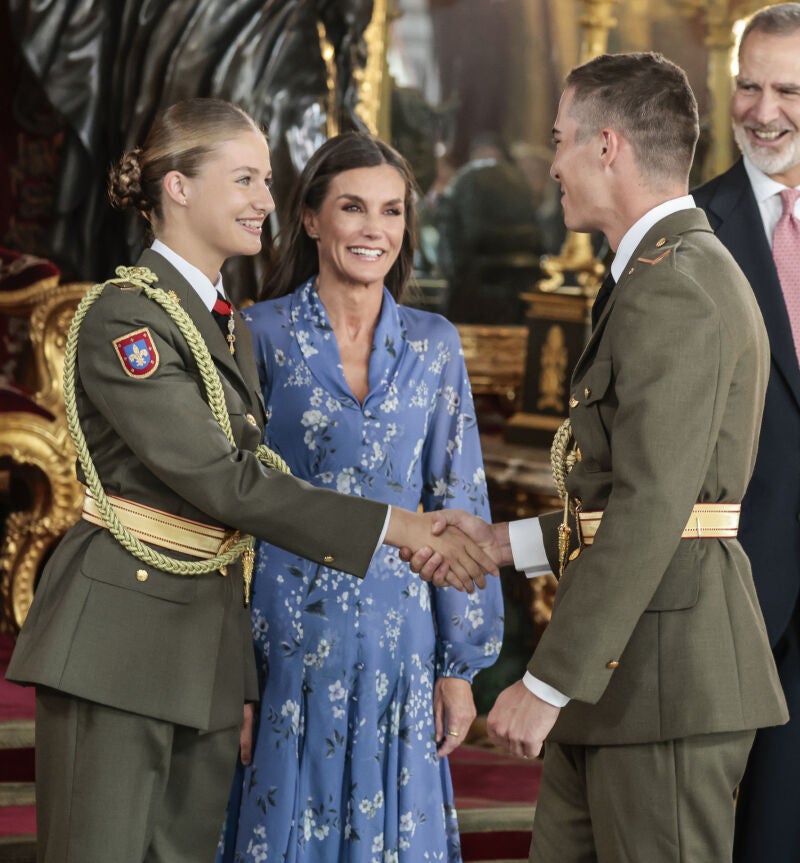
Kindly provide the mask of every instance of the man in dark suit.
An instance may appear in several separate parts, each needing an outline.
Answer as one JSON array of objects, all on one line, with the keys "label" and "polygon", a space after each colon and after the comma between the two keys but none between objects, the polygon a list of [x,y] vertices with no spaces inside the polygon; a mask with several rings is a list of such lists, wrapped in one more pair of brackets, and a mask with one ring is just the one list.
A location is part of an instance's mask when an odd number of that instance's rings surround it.
[{"label": "man in dark suit", "polygon": [[[727,246],[749,280],[761,310],[770,340],[771,364],[759,446],[754,473],[742,506],[740,539],[751,560],[755,585],[792,719],[787,725],[758,731],[739,795],[734,856],[737,863],[796,863],[800,858],[800,801],[795,793],[787,793],[800,776],[800,551],[800,338],[798,314],[792,327],[792,295],[800,313],[800,284],[790,285],[791,275],[783,270],[781,255],[785,247],[779,239],[783,197],[787,198],[788,220],[798,217],[800,206],[791,191],[800,185],[800,2],[764,8],[749,21],[740,43],[738,71],[732,105],[734,133],[743,156],[732,168],[694,192],[695,202],[704,209],[719,239]],[[800,267],[800,237],[795,226],[794,242],[789,245],[789,261]]]}]

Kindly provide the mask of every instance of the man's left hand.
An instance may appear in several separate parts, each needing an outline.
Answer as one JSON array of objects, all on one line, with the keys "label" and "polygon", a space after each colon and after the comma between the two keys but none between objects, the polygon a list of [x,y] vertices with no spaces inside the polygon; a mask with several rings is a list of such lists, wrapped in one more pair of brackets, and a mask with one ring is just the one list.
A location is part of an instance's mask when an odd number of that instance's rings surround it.
[{"label": "man's left hand", "polygon": [[556,721],[560,712],[560,708],[550,705],[528,690],[523,681],[521,679],[501,692],[489,714],[487,726],[490,739],[496,744],[504,747],[515,757],[530,758],[538,756],[541,751],[543,743]]}]

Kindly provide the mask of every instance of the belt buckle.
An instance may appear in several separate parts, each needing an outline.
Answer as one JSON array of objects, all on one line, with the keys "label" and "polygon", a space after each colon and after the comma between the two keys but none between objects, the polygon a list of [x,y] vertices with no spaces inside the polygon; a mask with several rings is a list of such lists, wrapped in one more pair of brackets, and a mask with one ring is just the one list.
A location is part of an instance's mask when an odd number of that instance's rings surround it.
[{"label": "belt buckle", "polygon": [[[241,535],[239,530],[231,530],[221,542],[216,554],[218,556],[223,554],[239,541]],[[222,565],[219,569],[220,574],[224,577],[227,576],[227,565]]]}]

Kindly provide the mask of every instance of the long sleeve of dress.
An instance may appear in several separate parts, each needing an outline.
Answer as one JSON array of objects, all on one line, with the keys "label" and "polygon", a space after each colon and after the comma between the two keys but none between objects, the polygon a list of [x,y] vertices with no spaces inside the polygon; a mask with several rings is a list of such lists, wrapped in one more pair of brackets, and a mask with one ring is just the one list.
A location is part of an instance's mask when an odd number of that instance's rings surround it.
[{"label": "long sleeve of dress", "polygon": [[[457,334],[453,328],[452,338],[437,345],[442,365],[441,388],[434,406],[422,456],[424,480],[422,502],[425,511],[447,508],[461,508],[490,521],[489,506],[476,416],[466,368]],[[489,576],[486,588],[471,595],[459,593],[449,588],[433,589],[433,598],[437,636],[437,675],[462,677],[471,681],[479,670],[494,663],[500,651],[503,632],[503,606],[499,579]]]}]

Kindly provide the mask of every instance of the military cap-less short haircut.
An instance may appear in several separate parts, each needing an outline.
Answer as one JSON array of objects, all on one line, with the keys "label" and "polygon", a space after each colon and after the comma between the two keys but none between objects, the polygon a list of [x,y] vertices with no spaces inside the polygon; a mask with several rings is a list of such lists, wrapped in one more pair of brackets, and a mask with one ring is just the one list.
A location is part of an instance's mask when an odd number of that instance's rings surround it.
[{"label": "military cap-less short haircut", "polygon": [[567,77],[565,86],[573,91],[572,115],[579,123],[579,139],[584,140],[606,127],[621,132],[632,146],[636,161],[644,176],[655,181],[687,181],[699,133],[697,102],[683,70],[658,53],[646,52],[600,56],[572,70]]}]

